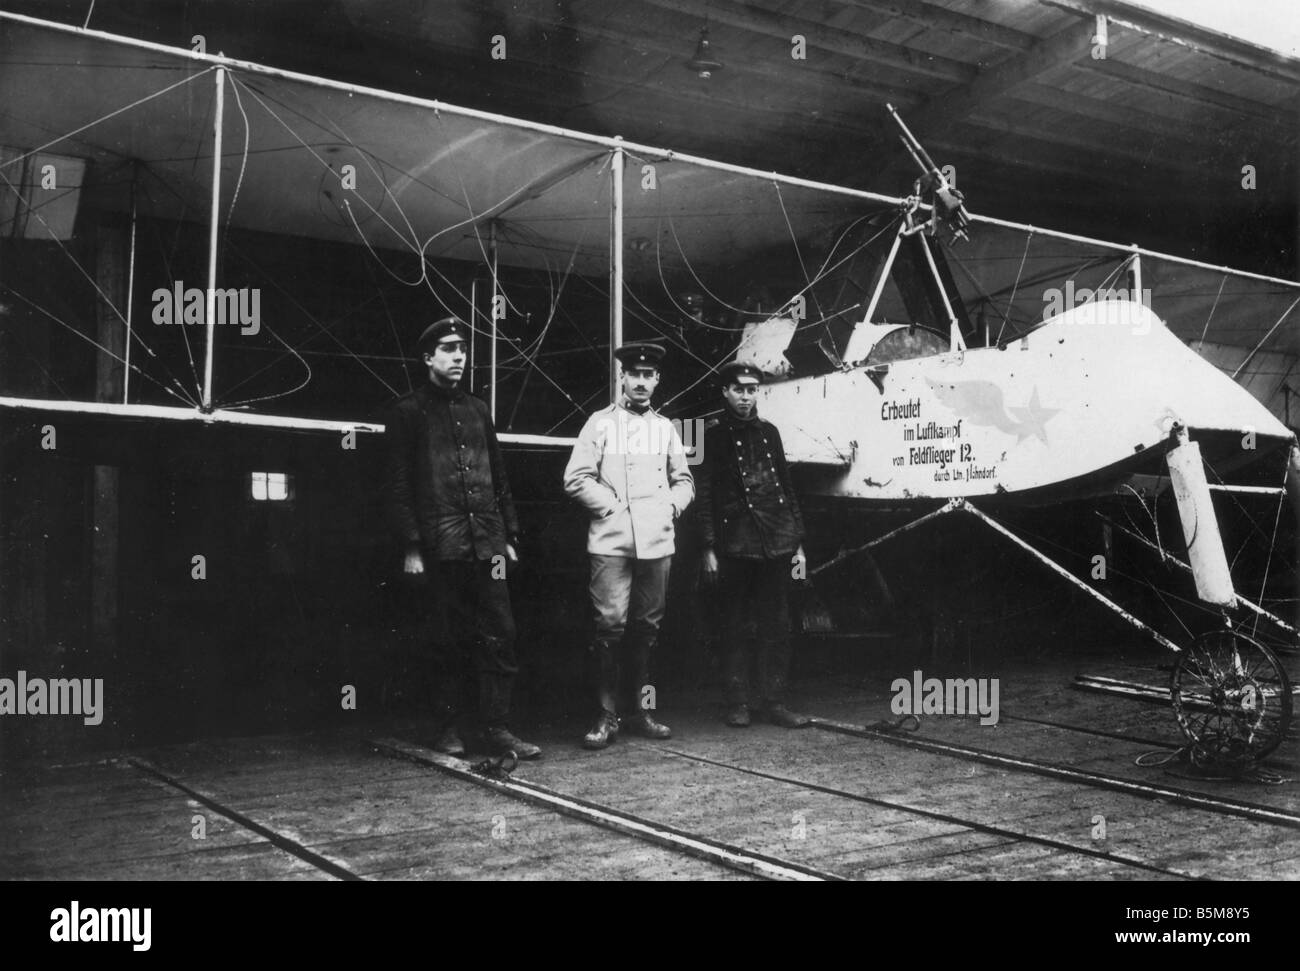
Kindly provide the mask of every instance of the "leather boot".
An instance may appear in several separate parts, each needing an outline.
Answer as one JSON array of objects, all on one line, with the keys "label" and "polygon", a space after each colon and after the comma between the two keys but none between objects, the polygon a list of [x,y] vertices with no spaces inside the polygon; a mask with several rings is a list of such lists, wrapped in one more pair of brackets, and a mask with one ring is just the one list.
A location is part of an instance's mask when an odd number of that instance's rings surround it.
[{"label": "leather boot", "polygon": [[588,674],[597,705],[600,709],[613,715],[617,710],[617,695],[620,673],[617,644],[602,640],[595,640],[588,646]]},{"label": "leather boot", "polygon": [[625,710],[631,712],[642,712],[647,703],[653,708],[657,700],[645,692],[651,686],[650,663],[657,641],[656,634],[632,626],[625,637],[622,646],[625,678],[622,687],[625,700]]},{"label": "leather boot", "polygon": [[456,723],[453,718],[440,733],[433,745],[434,750],[443,754],[456,757],[464,757],[466,750],[465,746],[459,735]]},{"label": "leather boot", "polygon": [[772,724],[789,729],[802,728],[812,723],[809,716],[791,711],[779,702],[773,702],[764,705],[761,711],[762,717]]},{"label": "leather boot", "polygon": [[620,723],[616,713],[607,709],[602,709],[601,713],[592,729],[584,736],[583,746],[588,749],[603,749],[616,739],[619,731]]},{"label": "leather boot", "polygon": [[504,755],[508,752],[513,752],[518,760],[523,760],[535,759],[543,753],[539,746],[524,741],[513,735],[504,724],[489,725],[484,732],[484,739],[493,755]]},{"label": "leather boot", "polygon": [[654,720],[647,711],[638,711],[637,713],[623,720],[622,725],[628,731],[651,739],[666,739],[671,737],[671,730],[666,726]]}]

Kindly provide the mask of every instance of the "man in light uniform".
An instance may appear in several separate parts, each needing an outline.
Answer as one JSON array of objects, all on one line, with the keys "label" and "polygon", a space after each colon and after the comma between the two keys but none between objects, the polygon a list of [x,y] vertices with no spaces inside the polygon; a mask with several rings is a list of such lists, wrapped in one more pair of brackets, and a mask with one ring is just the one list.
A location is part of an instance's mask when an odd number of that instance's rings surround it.
[{"label": "man in light uniform", "polygon": [[[592,517],[587,544],[591,563],[590,587],[596,630],[590,651],[600,715],[583,743],[592,750],[606,747],[622,728],[654,739],[669,738],[670,730],[650,717],[655,695],[650,682],[650,667],[664,613],[668,578],[674,549],[675,524],[694,498],[693,480],[680,437],[670,421],[650,408],[650,401],[658,382],[664,348],[652,344],[632,343],[614,352],[620,364],[621,394],[617,402],[591,415],[581,432],[565,471],[565,492],[586,507]],[[618,719],[619,689],[623,687],[625,719]],[[620,660],[625,678],[620,685]]]}]

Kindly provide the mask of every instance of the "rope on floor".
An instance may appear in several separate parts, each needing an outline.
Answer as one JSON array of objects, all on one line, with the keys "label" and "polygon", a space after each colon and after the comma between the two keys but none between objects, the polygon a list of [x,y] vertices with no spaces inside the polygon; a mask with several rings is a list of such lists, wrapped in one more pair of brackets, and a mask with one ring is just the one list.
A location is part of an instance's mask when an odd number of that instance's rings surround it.
[{"label": "rope on floor", "polygon": [[1186,766],[1187,771],[1177,771],[1171,768],[1166,768],[1166,774],[1180,778],[1201,781],[1245,782],[1273,786],[1290,783],[1296,780],[1253,764],[1228,761],[1211,756],[1203,747],[1193,742],[1172,751],[1156,750],[1143,753],[1135,758],[1134,764],[1141,767]]}]

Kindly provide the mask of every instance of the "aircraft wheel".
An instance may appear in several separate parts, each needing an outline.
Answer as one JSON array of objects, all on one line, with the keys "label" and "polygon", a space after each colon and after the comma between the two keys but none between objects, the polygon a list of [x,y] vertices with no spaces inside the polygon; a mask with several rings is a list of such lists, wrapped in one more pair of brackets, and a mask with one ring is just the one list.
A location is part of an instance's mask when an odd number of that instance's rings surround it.
[{"label": "aircraft wheel", "polygon": [[1171,697],[1174,714],[1183,733],[1192,742],[1192,760],[1210,764],[1242,764],[1264,758],[1281,744],[1291,719],[1293,701],[1289,678],[1274,653],[1261,643],[1237,631],[1225,629],[1201,635],[1189,649],[1180,653],[1171,678]]}]

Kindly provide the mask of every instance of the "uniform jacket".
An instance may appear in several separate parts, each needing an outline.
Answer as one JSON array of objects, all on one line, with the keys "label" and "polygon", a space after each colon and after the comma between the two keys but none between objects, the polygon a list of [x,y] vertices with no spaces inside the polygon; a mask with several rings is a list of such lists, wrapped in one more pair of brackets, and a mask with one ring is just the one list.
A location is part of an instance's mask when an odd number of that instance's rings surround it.
[{"label": "uniform jacket", "polygon": [[565,471],[564,492],[585,506],[593,517],[589,528],[588,553],[656,560],[674,553],[674,522],[690,504],[694,495],[694,484],[681,439],[670,421],[652,409],[640,415],[630,411],[618,403],[594,413],[582,428]]},{"label": "uniform jacket", "polygon": [[698,468],[699,501],[694,512],[705,548],[712,548],[717,555],[747,558],[786,558],[795,552],[805,536],[800,508],[791,484],[781,437],[775,426],[757,416],[743,421],[724,408],[724,416],[709,425],[704,433],[702,460]]},{"label": "uniform jacket", "polygon": [[391,523],[400,541],[409,549],[423,547],[441,560],[483,560],[506,552],[506,544],[517,539],[518,523],[502,457],[487,404],[457,388],[448,392],[430,382],[395,402],[386,425],[388,496]]}]

